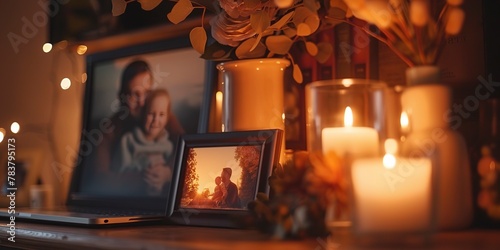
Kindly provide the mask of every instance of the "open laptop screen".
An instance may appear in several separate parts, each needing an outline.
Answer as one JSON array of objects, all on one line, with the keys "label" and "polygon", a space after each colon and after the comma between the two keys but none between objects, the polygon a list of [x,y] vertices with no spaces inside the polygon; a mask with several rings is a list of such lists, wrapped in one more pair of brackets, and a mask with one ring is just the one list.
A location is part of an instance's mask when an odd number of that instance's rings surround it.
[{"label": "open laptop screen", "polygon": [[145,201],[161,209],[165,208],[173,170],[177,138],[184,133],[205,132],[208,106],[204,104],[209,98],[208,63],[191,47],[187,36],[164,41],[94,54],[87,57],[87,76],[84,119],[77,167],[74,172],[70,193],[68,199],[69,204],[92,203],[101,206],[105,203],[110,206],[143,207]]}]

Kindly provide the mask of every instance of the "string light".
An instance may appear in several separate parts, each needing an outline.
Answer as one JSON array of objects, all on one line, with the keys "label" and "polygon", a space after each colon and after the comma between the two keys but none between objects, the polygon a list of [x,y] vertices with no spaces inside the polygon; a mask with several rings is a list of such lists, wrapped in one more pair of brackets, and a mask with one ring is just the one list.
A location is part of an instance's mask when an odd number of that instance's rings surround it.
[{"label": "string light", "polygon": [[20,124],[18,122],[14,122],[12,123],[10,128],[12,133],[17,134],[20,130]]},{"label": "string light", "polygon": [[6,131],[4,130],[6,129],[0,128],[0,144],[2,142],[5,136]]},{"label": "string light", "polygon": [[81,82],[84,83],[87,81],[87,73],[83,73],[81,77]]},{"label": "string light", "polygon": [[87,46],[83,45],[80,45],[78,46],[76,51],[78,55],[82,55],[86,53],[87,49]]},{"label": "string light", "polygon": [[49,53],[52,49],[52,47],[53,47],[51,43],[45,43],[42,47],[42,48],[45,53]]},{"label": "string light", "polygon": [[63,90],[66,90],[70,88],[71,84],[71,80],[68,78],[63,78],[61,81],[60,85]]}]

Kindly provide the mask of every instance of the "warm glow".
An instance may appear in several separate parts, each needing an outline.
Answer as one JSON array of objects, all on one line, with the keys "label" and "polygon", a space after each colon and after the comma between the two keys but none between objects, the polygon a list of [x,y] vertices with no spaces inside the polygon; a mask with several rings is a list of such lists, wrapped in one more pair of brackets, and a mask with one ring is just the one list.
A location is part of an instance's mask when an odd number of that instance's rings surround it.
[{"label": "warm glow", "polygon": [[223,97],[223,93],[221,91],[217,91],[216,94],[216,102],[218,103],[222,103]]},{"label": "warm glow", "polygon": [[42,48],[43,52],[48,53],[52,50],[52,44],[50,43],[45,43]]},{"label": "warm glow", "polygon": [[342,79],[342,85],[346,86],[344,87],[349,87],[353,84],[353,80],[351,79]]},{"label": "warm glow", "polygon": [[81,77],[82,83],[85,83],[87,80],[87,73],[83,73]]},{"label": "warm glow", "polygon": [[2,142],[5,136],[5,129],[1,128],[0,129],[0,144]]},{"label": "warm glow", "polygon": [[60,85],[63,90],[66,90],[70,88],[71,84],[71,80],[68,78],[63,78],[61,81]]},{"label": "warm glow", "polygon": [[20,124],[18,122],[14,122],[12,123],[10,128],[12,133],[17,134],[20,130]]},{"label": "warm glow", "polygon": [[393,169],[396,165],[396,159],[394,155],[390,154],[385,154],[383,158],[383,164],[385,168],[389,169]]},{"label": "warm glow", "polygon": [[407,130],[409,125],[409,119],[407,114],[404,110],[401,114],[400,119],[401,128],[404,130]]},{"label": "warm glow", "polygon": [[389,154],[396,154],[398,150],[398,144],[397,140],[393,139],[387,139],[384,144],[384,148],[386,153]]},{"label": "warm glow", "polygon": [[77,48],[76,53],[77,51],[77,54],[81,55],[85,54],[87,50],[87,46],[83,45],[79,45]]},{"label": "warm glow", "polygon": [[396,140],[394,139],[387,139],[384,144],[384,148],[386,153],[383,158],[383,164],[385,168],[392,169],[395,167],[396,163],[396,159],[394,155],[397,153],[398,148],[398,144]]},{"label": "warm glow", "polygon": [[64,40],[61,41],[57,43],[57,47],[62,50],[63,50],[64,48],[65,50],[68,45],[68,41]]},{"label": "warm glow", "polygon": [[345,110],[344,119],[344,126],[347,127],[352,127],[353,123],[353,114],[351,109],[348,105]]}]

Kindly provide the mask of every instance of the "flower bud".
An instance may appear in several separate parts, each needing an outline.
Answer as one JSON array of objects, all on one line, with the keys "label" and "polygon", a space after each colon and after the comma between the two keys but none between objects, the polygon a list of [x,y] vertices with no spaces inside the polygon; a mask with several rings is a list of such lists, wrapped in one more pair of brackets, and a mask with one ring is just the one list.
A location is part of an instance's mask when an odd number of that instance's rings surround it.
[{"label": "flower bud", "polygon": [[462,9],[457,7],[454,7],[449,10],[447,17],[446,23],[445,32],[450,35],[457,35],[461,30],[465,17],[465,13]]},{"label": "flower bud", "polygon": [[416,27],[421,27],[425,26],[428,22],[430,17],[429,16],[429,6],[428,1],[422,0],[412,0],[410,4],[410,19],[413,25],[418,26]]},{"label": "flower bud", "polygon": [[291,7],[294,1],[295,0],[274,0],[274,2],[277,7],[282,9]]}]

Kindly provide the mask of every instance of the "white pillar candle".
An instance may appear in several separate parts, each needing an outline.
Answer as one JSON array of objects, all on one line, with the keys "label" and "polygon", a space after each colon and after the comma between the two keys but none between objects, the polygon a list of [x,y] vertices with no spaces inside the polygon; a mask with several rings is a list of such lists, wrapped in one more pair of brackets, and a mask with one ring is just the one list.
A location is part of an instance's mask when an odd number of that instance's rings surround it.
[{"label": "white pillar candle", "polygon": [[390,164],[382,158],[374,158],[355,160],[352,166],[352,182],[354,202],[354,215],[356,228],[360,233],[409,232],[421,232],[430,229],[432,206],[432,192],[431,187],[432,166],[430,158],[403,158],[390,155],[392,160]]},{"label": "white pillar candle", "polygon": [[379,140],[377,131],[373,128],[365,127],[352,127],[353,119],[352,111],[349,106],[345,109],[344,120],[344,127],[330,127],[322,129],[322,146],[323,154],[326,155],[331,150],[341,157],[348,155],[354,158],[365,157],[374,157],[378,155],[379,147]]}]

